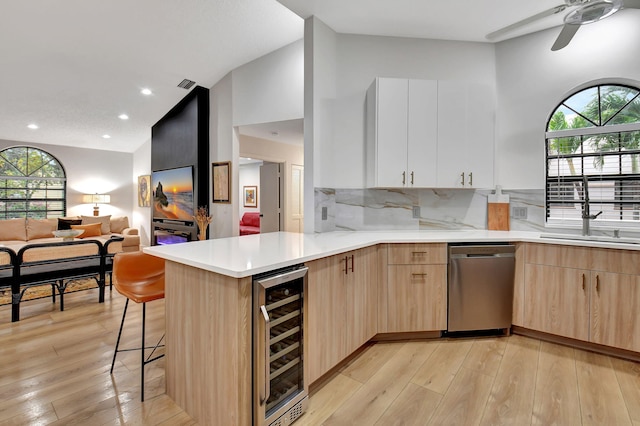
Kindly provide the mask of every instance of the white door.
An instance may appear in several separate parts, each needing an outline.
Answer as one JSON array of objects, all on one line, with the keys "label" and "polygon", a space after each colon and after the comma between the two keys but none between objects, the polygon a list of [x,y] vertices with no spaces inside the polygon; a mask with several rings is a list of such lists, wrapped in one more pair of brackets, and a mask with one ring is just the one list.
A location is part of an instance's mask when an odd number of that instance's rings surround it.
[{"label": "white door", "polygon": [[264,162],[260,169],[260,192],[259,196],[260,222],[260,233],[277,232],[281,230],[282,216],[282,182],[280,170],[282,166],[278,163]]}]

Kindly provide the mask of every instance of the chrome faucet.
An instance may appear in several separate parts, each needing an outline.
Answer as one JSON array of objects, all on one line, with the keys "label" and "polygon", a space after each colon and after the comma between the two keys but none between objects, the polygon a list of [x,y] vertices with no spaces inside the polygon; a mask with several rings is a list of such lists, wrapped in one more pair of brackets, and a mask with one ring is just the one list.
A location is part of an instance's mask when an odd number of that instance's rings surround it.
[{"label": "chrome faucet", "polygon": [[582,236],[590,236],[590,219],[596,219],[603,212],[601,211],[594,215],[590,215],[589,197],[588,182],[588,178],[585,174],[583,177],[583,198],[584,202],[583,206],[582,215],[583,224],[582,229]]}]

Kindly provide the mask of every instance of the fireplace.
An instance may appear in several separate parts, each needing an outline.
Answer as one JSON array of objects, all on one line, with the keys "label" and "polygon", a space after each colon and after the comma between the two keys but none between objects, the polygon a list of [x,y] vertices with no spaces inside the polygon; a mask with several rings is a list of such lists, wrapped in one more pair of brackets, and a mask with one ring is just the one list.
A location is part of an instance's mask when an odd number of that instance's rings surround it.
[{"label": "fireplace", "polygon": [[182,222],[168,221],[153,221],[153,245],[164,245],[188,242],[196,239],[196,229],[195,225]]}]

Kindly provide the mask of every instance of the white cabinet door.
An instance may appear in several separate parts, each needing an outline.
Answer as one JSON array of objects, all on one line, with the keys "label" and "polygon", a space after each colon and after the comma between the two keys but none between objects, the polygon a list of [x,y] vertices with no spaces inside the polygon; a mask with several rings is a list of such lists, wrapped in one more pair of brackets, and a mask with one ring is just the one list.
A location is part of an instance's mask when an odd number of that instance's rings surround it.
[{"label": "white cabinet door", "polygon": [[368,142],[371,146],[369,152],[374,158],[371,180],[369,178],[369,186],[378,187],[401,187],[406,184],[407,140],[408,79],[379,78],[374,82],[375,88],[375,93],[370,91],[376,102],[368,103],[369,107],[374,109],[375,113],[373,135],[368,135],[374,139]]},{"label": "white cabinet door", "polygon": [[457,81],[438,81],[438,147],[437,151],[438,167],[437,186],[445,188],[488,188],[493,186],[494,146],[494,96],[489,88],[477,83]]},{"label": "white cabinet door", "polygon": [[407,187],[435,187],[437,183],[437,124],[438,108],[437,103],[438,95],[438,82],[434,80],[416,80],[410,79],[408,85],[408,106],[407,161]]}]

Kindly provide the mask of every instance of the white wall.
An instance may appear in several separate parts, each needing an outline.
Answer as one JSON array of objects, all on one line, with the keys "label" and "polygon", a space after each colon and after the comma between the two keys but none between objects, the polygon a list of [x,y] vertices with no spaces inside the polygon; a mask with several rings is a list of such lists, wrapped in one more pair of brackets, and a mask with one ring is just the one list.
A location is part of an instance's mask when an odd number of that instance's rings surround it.
[{"label": "white wall", "polygon": [[[495,53],[493,44],[356,35],[335,34],[335,98],[315,101],[322,109],[313,111],[314,126],[323,126],[322,130],[313,129],[319,137],[314,140],[314,149],[315,187],[344,188],[365,188],[365,108],[366,90],[376,77],[397,77],[444,80],[465,80],[482,82],[495,89]],[[323,98],[328,94],[329,89],[312,94]],[[323,105],[331,105],[330,112],[322,108]],[[319,49],[328,50],[321,43]],[[313,63],[319,69],[321,64]],[[314,59],[325,60],[320,58],[314,55]],[[330,57],[326,62],[331,63]]]},{"label": "white wall", "polygon": [[234,126],[298,119],[303,117],[304,50],[303,39],[295,42],[233,70],[233,120]]},{"label": "white wall", "polygon": [[[210,123],[210,158],[211,162],[231,161],[232,184],[231,193],[231,204],[214,203],[209,206],[212,217],[212,222],[209,229],[209,238],[218,238],[238,235],[239,228],[238,221],[238,200],[235,196],[238,192],[238,139],[232,123],[232,106],[233,102],[232,79],[231,72],[210,89],[210,108],[211,112]],[[213,188],[211,180],[208,187]]]},{"label": "white wall", "polygon": [[[138,207],[137,190],[133,193],[133,225],[139,230],[141,245],[150,245],[152,232],[151,223],[151,207]],[[133,153],[133,165],[132,180],[135,187],[137,188],[138,176],[151,174],[151,140],[149,139]]]},{"label": "white wall", "polygon": [[239,151],[239,140],[234,126],[298,119],[303,118],[303,103],[304,95],[303,44],[302,40],[284,47],[235,69],[210,89],[210,156],[212,162],[225,161],[232,161],[232,191],[231,204],[212,204],[210,211],[214,214],[209,237],[217,238],[239,235],[239,215],[241,200],[236,196],[240,190],[238,169]]},{"label": "white wall", "polygon": [[496,47],[497,80],[496,183],[506,188],[517,189],[529,189],[544,188],[545,127],[550,114],[569,93],[583,87],[588,83],[607,81],[627,82],[639,86],[640,82],[640,10],[626,10],[595,24],[582,26],[570,44],[565,48],[555,52],[549,50],[561,29],[556,28],[498,43]]},{"label": "white wall", "polygon": [[126,153],[78,148],[56,145],[20,142],[0,140],[0,150],[15,146],[27,146],[39,148],[53,155],[64,167],[67,179],[67,216],[93,215],[93,204],[81,204],[82,194],[105,193],[111,195],[111,204],[99,205],[100,215],[129,216],[130,225],[133,225],[133,203],[136,186],[132,180],[133,158],[132,153]]},{"label": "white wall", "polygon": [[304,210],[305,214],[304,227],[304,233],[313,233],[315,229],[315,201],[314,197],[316,182],[320,182],[322,175],[323,167],[330,164],[329,159],[322,157],[328,151],[323,149],[324,141],[330,140],[334,132],[333,121],[333,103],[336,96],[336,52],[337,34],[320,20],[313,16],[305,20],[305,71],[304,104],[304,142],[305,148],[304,159],[305,163],[304,176]]}]

